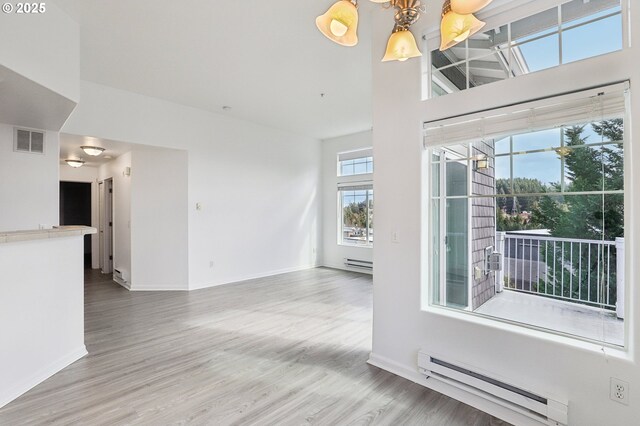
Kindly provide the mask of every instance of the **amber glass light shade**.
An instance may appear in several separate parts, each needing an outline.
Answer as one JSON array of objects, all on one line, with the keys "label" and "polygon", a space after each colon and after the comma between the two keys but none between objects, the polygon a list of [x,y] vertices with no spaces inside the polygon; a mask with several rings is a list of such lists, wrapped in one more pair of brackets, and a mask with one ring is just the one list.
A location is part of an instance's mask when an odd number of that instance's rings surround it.
[{"label": "amber glass light shade", "polygon": [[395,60],[400,61],[405,61],[410,58],[422,56],[422,54],[418,48],[416,41],[412,33],[407,30],[403,30],[392,33],[388,41],[386,52],[381,62],[386,62]]},{"label": "amber glass light shade", "polygon": [[449,10],[442,18],[441,27],[441,43],[440,50],[443,51],[448,49],[467,39],[476,33],[485,26],[485,23],[479,20],[473,14],[462,15]]},{"label": "amber glass light shade", "polygon": [[318,28],[326,37],[340,45],[347,46],[355,46],[358,42],[357,32],[358,20],[358,14],[356,6],[350,0],[340,0],[331,6],[327,12],[316,19],[316,24]]},{"label": "amber glass light shade", "polygon": [[485,7],[493,1],[491,0],[451,0],[451,10],[456,13],[463,15],[475,13],[479,11]]}]

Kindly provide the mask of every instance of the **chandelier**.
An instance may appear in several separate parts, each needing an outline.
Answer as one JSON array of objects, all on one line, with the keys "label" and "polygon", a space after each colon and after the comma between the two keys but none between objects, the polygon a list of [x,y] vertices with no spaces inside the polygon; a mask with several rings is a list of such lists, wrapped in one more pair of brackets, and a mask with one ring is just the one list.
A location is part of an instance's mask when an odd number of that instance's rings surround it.
[{"label": "chandelier", "polygon": [[[393,61],[405,61],[411,58],[422,56],[410,28],[426,11],[426,7],[421,0],[369,0],[380,4],[386,9],[395,8],[394,18],[395,22],[382,62]],[[444,51],[466,40],[484,27],[485,23],[477,19],[473,14],[477,12],[489,4],[493,0],[445,0],[442,8],[441,23],[441,43],[440,50]],[[358,0],[339,0],[329,8],[327,12],[316,19],[316,25],[323,35],[340,45],[349,47],[354,46],[358,43],[357,29],[358,25]]]}]

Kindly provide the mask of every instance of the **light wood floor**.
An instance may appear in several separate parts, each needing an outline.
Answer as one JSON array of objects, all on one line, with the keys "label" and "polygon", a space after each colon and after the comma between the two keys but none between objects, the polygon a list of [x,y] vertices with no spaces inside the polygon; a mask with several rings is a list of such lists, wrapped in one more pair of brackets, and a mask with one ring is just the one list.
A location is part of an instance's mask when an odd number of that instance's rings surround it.
[{"label": "light wood floor", "polygon": [[0,426],[45,424],[74,425],[181,425],[185,424],[206,425],[292,425],[309,424],[332,425],[500,425],[504,423],[472,408],[365,363],[371,347],[372,284],[369,276],[320,268],[187,293],[131,293],[95,273],[88,273],[86,288],[86,340],[88,355],[0,410]]}]

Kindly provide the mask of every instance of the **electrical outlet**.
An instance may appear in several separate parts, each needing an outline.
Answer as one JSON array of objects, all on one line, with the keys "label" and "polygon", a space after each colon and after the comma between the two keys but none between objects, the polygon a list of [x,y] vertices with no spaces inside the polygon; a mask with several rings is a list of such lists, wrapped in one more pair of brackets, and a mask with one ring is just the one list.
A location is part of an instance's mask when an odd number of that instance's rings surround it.
[{"label": "electrical outlet", "polygon": [[610,381],[610,399],[617,402],[626,405],[630,404],[628,401],[629,397],[629,383],[623,381],[612,377]]}]

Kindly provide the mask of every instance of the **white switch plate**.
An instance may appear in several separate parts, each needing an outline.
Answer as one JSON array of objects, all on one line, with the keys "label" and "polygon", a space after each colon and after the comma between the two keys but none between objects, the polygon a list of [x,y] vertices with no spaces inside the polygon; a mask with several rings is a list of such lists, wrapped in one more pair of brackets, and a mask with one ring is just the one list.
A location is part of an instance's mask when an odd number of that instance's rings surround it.
[{"label": "white switch plate", "polygon": [[400,236],[398,231],[394,231],[392,234],[392,242],[395,243],[400,243]]}]

